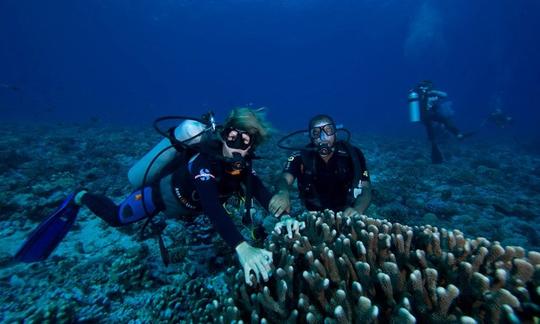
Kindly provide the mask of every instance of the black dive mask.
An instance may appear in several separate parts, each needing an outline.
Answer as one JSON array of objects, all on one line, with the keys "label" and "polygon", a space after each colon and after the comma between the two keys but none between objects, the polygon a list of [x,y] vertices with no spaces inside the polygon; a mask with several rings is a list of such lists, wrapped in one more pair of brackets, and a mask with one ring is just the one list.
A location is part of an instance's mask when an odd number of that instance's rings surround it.
[{"label": "black dive mask", "polygon": [[[351,137],[350,131],[342,127],[338,127],[334,124],[328,124],[320,127],[314,127],[310,129],[306,130],[299,130],[291,133],[285,136],[278,140],[277,144],[280,148],[288,150],[297,151],[305,151],[316,152],[323,156],[331,154],[335,149],[334,147],[329,145],[326,141],[320,141],[323,133],[329,136],[336,135],[338,131],[346,132],[346,137],[345,142],[349,142]],[[309,146],[295,146],[285,145],[286,141],[297,135],[310,136],[311,142]],[[321,143],[316,143],[318,138]],[[316,134],[319,137],[313,138]],[[328,125],[332,125],[332,128],[328,127]],[[316,131],[312,131],[312,129],[317,129]]]},{"label": "black dive mask", "polygon": [[331,136],[336,134],[336,128],[334,124],[331,123],[320,126],[315,126],[310,129],[310,138],[313,140],[321,138],[322,140],[322,133],[326,134],[327,136]]},{"label": "black dive mask", "polygon": [[252,135],[245,131],[234,128],[226,128],[221,134],[222,138],[225,142],[228,147],[232,149],[246,150],[252,145],[253,141]]}]

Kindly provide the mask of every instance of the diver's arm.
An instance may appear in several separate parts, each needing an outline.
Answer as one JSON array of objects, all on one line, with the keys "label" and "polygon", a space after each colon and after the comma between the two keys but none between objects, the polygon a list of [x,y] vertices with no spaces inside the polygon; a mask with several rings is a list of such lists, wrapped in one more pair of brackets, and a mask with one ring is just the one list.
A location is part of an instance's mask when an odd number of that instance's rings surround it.
[{"label": "diver's arm", "polygon": [[195,186],[200,198],[204,213],[211,221],[213,225],[222,238],[225,240],[228,245],[234,248],[245,240],[236,227],[231,218],[226,213],[219,199],[217,187],[215,180],[214,179],[206,181],[195,181]]},{"label": "diver's arm", "polygon": [[267,282],[271,274],[272,258],[272,252],[251,246],[242,236],[234,224],[231,218],[226,213],[223,207],[219,202],[218,192],[216,182],[214,178],[204,178],[207,180],[201,180],[202,176],[194,181],[196,189],[199,194],[201,203],[205,214],[209,217],[215,228],[228,245],[234,248],[244,271],[245,280],[248,285],[252,285],[251,274],[253,272],[257,281],[263,280]]},{"label": "diver's arm", "polygon": [[446,92],[438,90],[431,90],[430,93],[431,94],[435,95],[442,99],[448,97],[448,94]]},{"label": "diver's arm", "polygon": [[285,213],[289,213],[291,208],[290,199],[289,188],[293,183],[295,179],[300,173],[302,161],[301,160],[301,153],[295,153],[288,158],[281,175],[279,179],[278,187],[278,191],[271,199],[269,207],[269,211],[277,217]]},{"label": "diver's arm", "polygon": [[268,209],[270,213],[277,217],[285,213],[290,212],[290,198],[289,189],[290,185],[294,182],[294,177],[292,174],[285,171],[280,178],[280,181],[278,185],[279,191],[271,198]]},{"label": "diver's arm", "polygon": [[287,198],[289,195],[289,190],[290,186],[294,183],[295,177],[290,173],[285,171],[280,178],[278,185],[279,190],[278,193],[282,193],[287,195]]},{"label": "diver's arm", "polygon": [[372,196],[372,190],[370,178],[365,157],[360,149],[356,147],[354,149],[358,155],[359,165],[361,172],[360,181],[359,185],[360,185],[361,192],[355,199],[351,207],[346,208],[344,212],[345,216],[351,216],[356,213],[363,214],[369,206]]},{"label": "diver's arm", "polygon": [[266,187],[258,176],[253,172],[250,176],[252,177],[251,182],[253,197],[258,201],[261,206],[267,210],[269,210],[269,206],[272,196],[272,195]]},{"label": "diver's arm", "polygon": [[286,195],[287,199],[289,196],[289,190],[290,186],[294,183],[295,179],[301,174],[302,166],[303,162],[302,161],[301,154],[297,152],[293,154],[288,158],[286,163],[283,169],[278,185],[278,194]]},{"label": "diver's arm", "polygon": [[227,214],[219,199],[217,184],[215,177],[210,171],[209,163],[206,163],[199,157],[193,164],[190,169],[190,174],[196,190],[199,195],[204,214],[210,219],[213,225],[222,238],[225,240],[228,245],[234,248],[236,247],[245,240],[236,227],[232,220]]},{"label": "diver's arm", "polygon": [[372,192],[371,185],[370,181],[362,181],[361,185],[362,191],[360,195],[356,197],[356,198],[354,202],[353,207],[358,213],[362,215],[369,206],[372,196]]}]

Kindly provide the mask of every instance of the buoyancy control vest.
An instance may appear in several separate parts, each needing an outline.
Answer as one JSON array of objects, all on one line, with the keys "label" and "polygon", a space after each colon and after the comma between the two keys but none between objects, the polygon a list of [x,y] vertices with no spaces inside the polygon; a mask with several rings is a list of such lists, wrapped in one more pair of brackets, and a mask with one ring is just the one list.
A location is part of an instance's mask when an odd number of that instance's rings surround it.
[{"label": "buoyancy control vest", "polygon": [[[340,180],[346,181],[348,187],[346,196],[342,204],[338,207],[343,207],[351,205],[359,194],[361,194],[361,184],[360,180],[362,169],[361,171],[360,157],[357,151],[352,145],[345,141],[337,141],[334,153],[338,159],[335,175]],[[322,205],[321,198],[316,186],[319,176],[319,171],[317,167],[318,162],[316,153],[311,150],[299,151],[302,158],[303,165],[301,169],[301,176],[298,180],[298,185],[300,198],[304,201],[307,209],[312,210],[320,210],[327,207]],[[352,179],[350,172],[350,166],[352,163]],[[348,179],[351,179],[349,183]]]}]

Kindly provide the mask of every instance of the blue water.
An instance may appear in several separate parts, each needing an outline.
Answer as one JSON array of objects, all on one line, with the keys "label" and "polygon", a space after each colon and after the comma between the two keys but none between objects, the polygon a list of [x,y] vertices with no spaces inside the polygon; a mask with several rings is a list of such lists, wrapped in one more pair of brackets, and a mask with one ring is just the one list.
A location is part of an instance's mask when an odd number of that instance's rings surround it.
[{"label": "blue water", "polygon": [[269,118],[281,129],[302,128],[314,112],[331,112],[336,119],[355,131],[380,133],[423,132],[407,123],[406,92],[420,79],[432,79],[437,87],[449,92],[456,114],[456,123],[467,129],[476,129],[484,117],[498,105],[515,118],[520,131],[532,135],[539,134],[533,129],[539,124],[540,52],[540,3],[536,1],[380,1],[265,0],[175,1],[126,0],[120,1],[57,1],[1,0],[0,8],[0,83],[14,87],[0,86],[0,104],[1,120],[18,121],[84,121],[91,118],[111,123],[148,125],[154,117],[165,114],[199,115],[202,111],[213,109],[222,117],[233,106],[250,104],[269,107]]},{"label": "blue water", "polygon": [[[234,106],[267,107],[268,117],[275,127],[284,131],[305,128],[310,117],[325,112],[354,133],[354,142],[365,154],[374,191],[371,205],[365,214],[397,223],[461,230],[467,238],[484,237],[493,242],[540,251],[540,78],[540,1],[442,0],[121,0],[0,0],[0,288],[0,322],[185,322],[208,321],[206,302],[219,299],[218,315],[230,313],[228,297],[233,296],[245,322],[252,316],[251,302],[242,302],[234,276],[240,265],[235,255],[201,216],[196,222],[167,217],[163,236],[173,264],[163,266],[158,242],[153,238],[140,239],[140,223],[118,228],[110,227],[87,208],[82,208],[74,227],[47,261],[32,264],[12,263],[12,257],[30,233],[71,192],[82,186],[119,202],[132,190],[125,174],[161,138],[151,128],[152,120],[164,114],[198,116],[212,109],[221,121]],[[450,94],[445,107],[461,131],[478,131],[472,140],[457,141],[449,136],[437,137],[445,162],[432,166],[424,128],[408,121],[407,93],[419,80],[432,79],[436,88]],[[524,257],[510,248],[504,258],[487,258],[478,271],[493,276],[495,263],[504,260],[509,271],[506,289],[525,301],[523,282],[538,307],[538,270],[532,282],[513,269]],[[494,311],[490,294],[474,294],[461,273],[459,283],[447,280],[450,256],[435,262],[427,248],[431,264],[441,276],[437,286],[461,285],[462,294],[452,316],[475,305],[481,310]],[[300,308],[299,295],[309,295],[312,301],[309,312],[318,307],[320,290],[306,285],[303,260],[290,267],[281,263],[299,251],[275,246],[284,257],[275,256],[274,265],[295,273],[294,292],[279,303]],[[263,158],[254,162],[257,173],[273,193],[278,174],[289,153],[275,148],[276,138],[256,152]],[[497,108],[514,118],[514,124],[504,129],[481,123]],[[385,322],[401,303],[380,303],[379,322]],[[458,243],[459,261],[477,262],[481,248],[464,257]],[[364,289],[374,302],[382,301],[381,289]],[[343,299],[332,279],[332,303]],[[293,191],[293,217],[303,210]],[[425,237],[414,232],[419,241],[411,250],[424,249]],[[389,253],[380,243],[381,254],[376,261],[380,264]],[[321,235],[320,224],[302,233]],[[229,206],[240,224],[240,208]],[[269,239],[285,246],[281,237],[274,235]],[[520,320],[532,319],[531,314],[519,313]],[[379,265],[371,264],[373,275],[380,272]],[[440,234],[443,248],[451,240]],[[274,274],[269,285],[274,290],[277,286]],[[414,302],[414,316],[423,316]],[[412,257],[406,271],[418,261]],[[251,235],[246,227],[241,235]],[[299,318],[307,318],[303,309]]]}]

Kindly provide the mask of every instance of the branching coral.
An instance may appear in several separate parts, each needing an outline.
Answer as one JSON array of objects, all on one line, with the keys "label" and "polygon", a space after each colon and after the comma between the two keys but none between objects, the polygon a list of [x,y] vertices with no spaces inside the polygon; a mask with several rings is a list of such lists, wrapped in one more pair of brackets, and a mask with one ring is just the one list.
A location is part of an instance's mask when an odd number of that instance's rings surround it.
[{"label": "branching coral", "polygon": [[120,285],[124,291],[141,289],[145,287],[150,287],[153,283],[147,263],[141,261],[148,255],[149,251],[148,246],[143,244],[138,248],[134,248],[128,251],[118,258],[112,263],[110,272],[111,274],[111,282]]},{"label": "branching coral", "polygon": [[327,211],[320,213],[306,213],[302,215],[307,228],[292,239],[272,235],[266,245],[274,254],[275,273],[269,282],[251,287],[243,282],[243,272],[237,271],[232,298],[213,302],[207,309],[207,318],[219,322],[238,320],[255,322],[354,323],[387,322],[396,323],[431,322],[493,322],[516,319],[527,320],[532,318],[538,308],[538,287],[540,275],[539,254],[535,252],[526,253],[519,247],[502,247],[483,238],[467,239],[460,231],[450,231],[430,226],[410,227],[364,216],[346,219],[339,213]]},{"label": "branching coral", "polygon": [[[211,319],[228,323],[230,318],[238,318],[239,312],[234,305],[231,300],[224,300],[222,304],[219,304],[215,301],[216,293],[209,284],[206,278],[202,277],[193,278],[189,277],[183,277],[177,286],[164,286],[154,294],[148,301],[151,306],[152,313],[147,322],[172,323],[176,323],[184,321],[193,322],[207,322]],[[194,295],[199,297],[193,301]],[[214,307],[218,305],[221,307]]]}]

